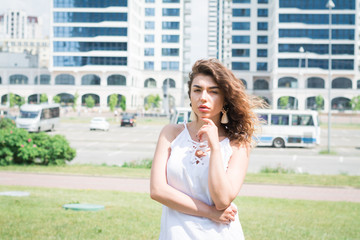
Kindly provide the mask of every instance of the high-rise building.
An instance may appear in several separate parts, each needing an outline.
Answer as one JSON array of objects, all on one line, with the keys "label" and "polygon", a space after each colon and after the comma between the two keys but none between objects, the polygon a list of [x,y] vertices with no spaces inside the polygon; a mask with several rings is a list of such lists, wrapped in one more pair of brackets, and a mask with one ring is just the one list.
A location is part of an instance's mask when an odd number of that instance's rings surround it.
[{"label": "high-rise building", "polygon": [[55,89],[65,89],[59,92],[62,101],[72,102],[76,91],[80,95],[81,103],[85,104],[85,98],[92,95],[97,106],[106,107],[112,94],[117,94],[119,100],[125,97],[128,110],[143,109],[149,95],[160,95],[163,99],[163,105],[166,112],[183,101],[184,75],[185,55],[189,48],[185,46],[188,38],[185,34],[186,26],[185,16],[190,14],[190,9],[185,6],[191,1],[168,0],[142,0],[96,1],[54,0],[52,8],[52,20],[51,47],[52,51],[51,62],[51,69],[54,80]]},{"label": "high-rise building", "polygon": [[44,68],[49,67],[49,39],[42,36],[42,21],[40,17],[34,16],[28,16],[26,12],[19,10],[9,10],[0,16],[0,45],[1,51],[15,53],[25,53],[31,55],[37,55],[39,67]]},{"label": "high-rise building", "polygon": [[[327,110],[329,105],[328,96],[328,88],[331,87],[331,108],[335,110],[349,110],[351,98],[358,95],[360,87],[359,72],[359,26],[357,22],[360,2],[356,0],[343,1],[339,0],[334,0],[335,7],[331,8],[331,15],[326,0],[305,0],[301,1],[293,0],[209,0],[209,18],[218,23],[217,27],[209,25],[209,34],[215,35],[215,28],[217,37],[215,45],[214,39],[209,37],[209,56],[218,57],[225,65],[229,66],[244,83],[252,94],[261,96],[275,108],[310,109],[320,108]],[[331,56],[331,82],[328,76],[329,60]],[[324,102],[319,107],[320,102],[315,100],[317,96],[322,96]],[[231,10],[231,17],[228,17],[229,5]],[[216,9],[219,17],[214,18]],[[225,29],[231,24],[231,29]],[[331,25],[328,23],[331,16]],[[231,49],[230,55],[227,49]],[[213,54],[217,49],[217,55]]]}]

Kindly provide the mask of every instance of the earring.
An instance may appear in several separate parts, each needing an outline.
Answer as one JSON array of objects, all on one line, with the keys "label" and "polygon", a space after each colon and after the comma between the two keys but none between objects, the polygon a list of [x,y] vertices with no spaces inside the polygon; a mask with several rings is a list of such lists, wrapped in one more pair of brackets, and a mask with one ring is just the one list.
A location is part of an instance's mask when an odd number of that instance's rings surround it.
[{"label": "earring", "polygon": [[[190,122],[195,121],[196,121],[197,117],[195,113],[194,113],[192,109],[189,117]],[[192,105],[190,102],[190,107],[192,107]]]},{"label": "earring", "polygon": [[229,122],[227,114],[227,111],[224,109],[222,109],[221,112],[222,112],[221,123],[223,124],[227,124]]}]

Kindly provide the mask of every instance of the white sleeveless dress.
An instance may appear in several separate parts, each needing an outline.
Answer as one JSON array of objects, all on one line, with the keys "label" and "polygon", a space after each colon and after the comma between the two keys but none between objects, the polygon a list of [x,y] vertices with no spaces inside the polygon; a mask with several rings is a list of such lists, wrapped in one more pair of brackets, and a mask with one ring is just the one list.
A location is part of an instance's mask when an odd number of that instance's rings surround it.
[{"label": "white sleeveless dress", "polygon": [[[210,151],[205,157],[199,158],[195,156],[195,152],[199,143],[192,140],[185,123],[185,128],[174,140],[171,144],[171,154],[167,163],[167,179],[169,185],[184,193],[209,205],[214,205],[209,192],[208,183],[208,173],[209,159]],[[182,213],[167,207],[163,206],[161,222],[160,240],[191,240],[203,239],[206,240],[240,240],[244,239],[242,228],[237,214],[234,221],[227,225],[214,222],[207,218],[194,216]],[[232,149],[228,138],[220,142],[224,165],[224,169],[227,170],[228,162],[232,154]]]}]

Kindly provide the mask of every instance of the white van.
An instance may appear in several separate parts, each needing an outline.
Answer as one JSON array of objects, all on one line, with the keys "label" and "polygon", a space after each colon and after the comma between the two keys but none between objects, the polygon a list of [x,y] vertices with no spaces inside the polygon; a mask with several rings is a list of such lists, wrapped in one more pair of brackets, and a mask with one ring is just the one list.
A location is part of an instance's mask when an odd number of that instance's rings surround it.
[{"label": "white van", "polygon": [[60,112],[60,104],[42,104],[38,105],[34,104],[25,104],[20,107],[20,113],[15,122],[18,128],[23,128],[31,132],[37,132],[50,130],[54,130],[56,126],[57,126],[59,122]]},{"label": "white van", "polygon": [[178,107],[180,108],[176,108],[174,113],[171,117],[171,118],[170,122],[176,124],[177,124],[185,122],[191,122],[190,118],[191,110],[193,109],[184,107]]}]

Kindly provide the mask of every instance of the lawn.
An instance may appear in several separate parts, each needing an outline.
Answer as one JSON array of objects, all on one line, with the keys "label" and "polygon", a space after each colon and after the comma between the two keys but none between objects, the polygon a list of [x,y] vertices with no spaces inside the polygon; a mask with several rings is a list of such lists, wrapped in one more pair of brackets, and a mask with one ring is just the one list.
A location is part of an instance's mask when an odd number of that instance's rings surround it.
[{"label": "lawn", "polygon": [[[295,185],[318,186],[345,187],[351,187],[360,188],[360,176],[336,175],[311,175],[307,174],[285,173],[248,173],[245,180],[246,183],[277,184]],[[34,165],[28,166],[21,166],[14,165],[10,166],[1,166],[0,171],[24,172],[41,173],[72,174],[80,175],[99,176],[130,177],[128,178],[149,178],[150,174],[150,169],[140,168],[127,168],[115,166],[80,165],[50,166],[38,166]]]},{"label": "lawn", "polygon": [[[28,197],[18,197],[0,196],[0,235],[2,240],[19,239],[103,239],[157,239],[159,234],[161,211],[161,205],[150,199],[149,194],[108,191],[84,190],[51,189],[45,188],[0,186],[0,191],[27,191],[32,194]],[[253,197],[238,197],[235,201],[239,208],[240,218],[246,239],[251,240],[277,239],[281,240],[302,239],[312,240],[343,239],[360,239],[360,203],[312,201],[276,199]],[[90,212],[63,210],[62,205],[68,203],[84,203],[101,204],[105,206],[105,210]]]}]

